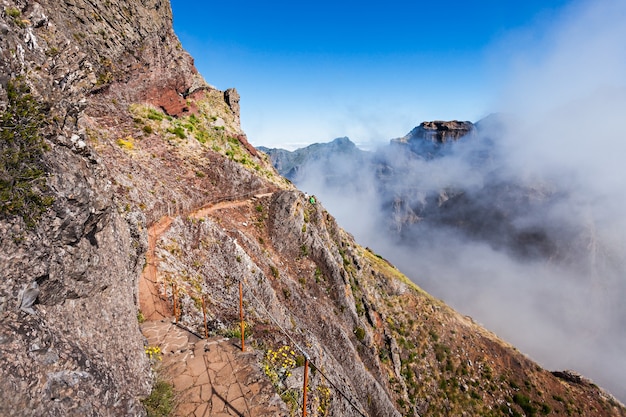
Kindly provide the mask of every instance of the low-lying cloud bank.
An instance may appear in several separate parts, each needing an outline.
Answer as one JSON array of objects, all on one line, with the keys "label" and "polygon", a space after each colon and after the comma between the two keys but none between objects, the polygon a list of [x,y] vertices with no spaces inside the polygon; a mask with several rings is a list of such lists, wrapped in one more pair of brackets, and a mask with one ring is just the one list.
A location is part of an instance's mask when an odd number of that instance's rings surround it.
[{"label": "low-lying cloud bank", "polygon": [[[328,163],[310,163],[297,180],[299,187],[318,196],[339,222],[362,242],[392,261],[418,284],[492,330],[549,369],[575,369],[607,389],[624,402],[626,398],[626,168],[626,129],[623,122],[626,111],[626,25],[626,2],[609,0],[576,2],[543,34],[539,44],[521,45],[512,41],[510,49],[518,48],[510,62],[511,71],[496,109],[509,116],[498,118],[497,127],[487,121],[479,125],[479,137],[459,141],[445,157],[430,159],[408,157],[405,149],[390,146],[376,152],[379,164],[354,164],[340,157]],[[459,193],[471,203],[471,210],[451,215],[460,217],[459,223],[428,220]],[[510,231],[519,232],[514,243],[531,249],[529,253],[512,250],[503,236]],[[486,217],[468,229],[461,222],[481,213]],[[436,207],[431,213],[415,211],[415,207]],[[372,166],[385,167],[376,173]],[[436,203],[428,199],[438,195]]]}]

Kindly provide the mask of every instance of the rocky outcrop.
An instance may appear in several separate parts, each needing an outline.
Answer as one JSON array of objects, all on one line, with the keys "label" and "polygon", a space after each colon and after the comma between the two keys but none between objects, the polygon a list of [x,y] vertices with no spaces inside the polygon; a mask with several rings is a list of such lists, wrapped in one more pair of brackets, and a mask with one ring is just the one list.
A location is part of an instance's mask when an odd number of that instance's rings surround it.
[{"label": "rocky outcrop", "polygon": [[225,101],[235,116],[236,120],[239,121],[240,117],[240,106],[239,104],[240,98],[239,94],[235,88],[228,88],[224,93],[224,97]]},{"label": "rocky outcrop", "polygon": [[445,143],[449,141],[456,141],[474,131],[474,127],[472,123],[468,121],[454,121],[427,121],[423,122],[402,138],[392,140],[392,142],[403,143],[408,143],[419,140],[424,140],[436,143]]},{"label": "rocky outcrop", "polygon": [[471,136],[475,134],[475,127],[470,121],[431,121],[423,122],[406,135],[400,138],[391,140],[391,145],[406,146],[418,156],[427,159],[440,156],[446,148],[446,144],[457,141],[467,136]]}]

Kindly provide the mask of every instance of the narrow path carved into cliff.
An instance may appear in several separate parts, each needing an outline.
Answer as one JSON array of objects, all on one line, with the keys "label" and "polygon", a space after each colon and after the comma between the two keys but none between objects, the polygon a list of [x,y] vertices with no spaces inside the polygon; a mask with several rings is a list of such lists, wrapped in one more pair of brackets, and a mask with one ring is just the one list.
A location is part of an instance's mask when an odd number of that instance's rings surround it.
[{"label": "narrow path carved into cliff", "polygon": [[[263,375],[253,351],[242,352],[232,340],[216,337],[203,340],[171,322],[172,311],[165,289],[165,282],[159,282],[156,248],[158,241],[171,226],[175,218],[166,215],[148,228],[148,249],[146,255],[146,264],[139,281],[139,295],[140,309],[146,320],[141,326],[142,332],[146,338],[149,346],[159,346],[162,355],[159,367],[161,375],[173,384],[178,401],[173,415],[206,416],[240,416],[257,417],[274,416],[287,417],[289,413],[269,382]],[[272,193],[254,195],[250,198],[222,201],[208,204],[185,215],[195,219],[206,217],[216,211],[247,205],[260,198],[271,196]]]},{"label": "narrow path carved into cliff", "polygon": [[164,216],[157,222],[148,229],[148,249],[146,253],[146,265],[139,279],[139,303],[140,309],[145,319],[150,321],[157,320],[171,316],[171,309],[164,293],[164,290],[158,281],[157,274],[158,260],[155,255],[156,243],[160,237],[170,226],[173,219],[168,216]]},{"label": "narrow path carved into cliff", "polygon": [[[139,304],[140,310],[146,320],[150,321],[159,320],[172,316],[172,309],[165,292],[165,283],[159,281],[158,270],[158,258],[156,255],[156,245],[161,236],[168,230],[173,221],[173,217],[166,215],[148,228],[148,249],[146,253],[146,265],[139,279]],[[213,212],[219,210],[242,206],[248,204],[257,199],[271,196],[273,193],[268,193],[258,194],[242,199],[228,199],[215,203],[209,203],[199,208],[188,213],[187,216],[196,219],[208,216]]]}]

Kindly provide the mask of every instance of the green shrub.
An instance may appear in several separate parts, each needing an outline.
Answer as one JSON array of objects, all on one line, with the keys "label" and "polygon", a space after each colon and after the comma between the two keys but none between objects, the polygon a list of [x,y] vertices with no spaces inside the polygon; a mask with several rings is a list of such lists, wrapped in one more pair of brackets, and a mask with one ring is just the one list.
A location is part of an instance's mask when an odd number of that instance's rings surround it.
[{"label": "green shrub", "polygon": [[180,126],[176,126],[176,127],[166,129],[168,130],[166,131],[175,135],[179,138],[181,139],[185,139],[186,138],[186,134],[184,128]]},{"label": "green shrub", "polygon": [[363,341],[365,337],[365,330],[361,327],[356,327],[354,331],[354,333],[356,337],[359,341]]},{"label": "green shrub", "polygon": [[272,274],[274,277],[275,278],[279,278],[279,271],[275,266],[271,265],[270,264],[270,269]]},{"label": "green shrub", "polygon": [[439,338],[439,335],[433,330],[429,330],[429,334],[431,339],[435,342],[437,342]]},{"label": "green shrub", "polygon": [[7,83],[8,104],[6,109],[0,116],[0,216],[21,216],[24,220],[28,227],[33,227],[41,216],[54,201],[52,197],[48,195],[49,191],[46,182],[45,174],[44,153],[48,148],[43,139],[41,131],[46,124],[43,107],[31,94],[30,89],[20,78]]},{"label": "green shrub", "polygon": [[295,389],[289,389],[283,392],[282,392],[280,396],[284,403],[286,404],[290,411],[290,415],[294,416],[298,414],[299,406],[299,399],[301,395],[299,391]]},{"label": "green shrub", "polygon": [[527,416],[534,416],[537,410],[533,405],[532,407],[530,398],[520,393],[515,393],[513,397],[513,402],[520,406]]},{"label": "green shrub", "polygon": [[439,343],[434,346],[435,355],[438,362],[442,362],[450,353],[450,349],[446,345],[440,344]]},{"label": "green shrub", "polygon": [[21,16],[21,12],[19,9],[15,8],[7,8],[5,11],[7,15],[13,18],[18,18]]},{"label": "green shrub", "polygon": [[316,283],[320,283],[323,280],[322,273],[321,269],[318,267],[316,267],[314,274],[315,279]]},{"label": "green shrub", "polygon": [[161,113],[153,109],[149,109],[147,117],[149,118],[147,119],[158,121],[162,121],[164,117],[165,116]]},{"label": "green shrub", "polygon": [[205,144],[209,138],[209,136],[207,132],[203,130],[198,130],[200,131],[196,131],[194,135],[197,141],[198,140],[201,144]]},{"label": "green shrub", "polygon": [[[230,328],[224,330],[220,332],[224,337],[230,338],[241,339],[241,326],[240,321]],[[244,322],[244,338],[249,338],[252,334],[252,329],[248,323]]]}]

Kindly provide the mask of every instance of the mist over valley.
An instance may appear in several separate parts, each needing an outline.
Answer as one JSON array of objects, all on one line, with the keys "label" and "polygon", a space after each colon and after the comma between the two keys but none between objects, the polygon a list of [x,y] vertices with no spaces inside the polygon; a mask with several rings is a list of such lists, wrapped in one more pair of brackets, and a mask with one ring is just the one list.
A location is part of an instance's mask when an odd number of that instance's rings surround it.
[{"label": "mist over valley", "polygon": [[500,91],[493,104],[496,113],[475,122],[424,122],[401,138],[381,140],[378,150],[363,152],[345,137],[324,145],[314,145],[289,153],[269,151],[277,168],[303,190],[316,195],[354,237],[394,263],[421,287],[479,321],[549,369],[575,369],[626,401],[626,308],[623,301],[626,296],[626,177],[622,160],[626,150],[622,120],[626,110],[626,81],[625,28],[609,23],[626,13],[621,3],[609,1],[593,3],[577,2],[558,20],[549,22],[544,33],[519,33],[503,41],[500,48],[509,54],[510,61],[493,63],[501,77]]},{"label": "mist over valley", "polygon": [[[358,240],[391,261],[423,288],[486,326],[550,369],[572,369],[592,378],[623,400],[626,396],[623,353],[626,348],[626,335],[622,332],[626,310],[622,301],[626,293],[624,256],[623,207],[613,193],[607,194],[580,173],[564,170],[559,176],[556,163],[528,173],[511,146],[522,126],[519,119],[497,113],[477,122],[424,122],[407,134],[371,152],[362,151],[347,138],[339,138],[327,144],[317,144],[294,151],[260,148],[268,153],[278,170],[303,190],[316,196]],[[547,148],[534,154],[536,161],[549,152]]]}]

